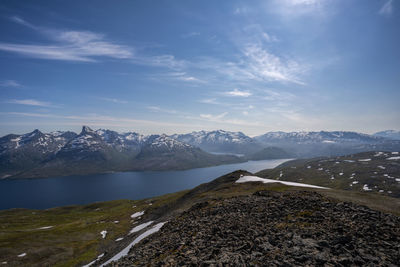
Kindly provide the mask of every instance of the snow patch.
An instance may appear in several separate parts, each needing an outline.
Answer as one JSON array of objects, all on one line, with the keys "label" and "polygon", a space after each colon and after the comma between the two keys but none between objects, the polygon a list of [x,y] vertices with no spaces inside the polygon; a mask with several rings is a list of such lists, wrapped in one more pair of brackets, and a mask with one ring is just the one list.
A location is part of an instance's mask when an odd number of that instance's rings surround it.
[{"label": "snow patch", "polygon": [[368,184],[364,184],[363,189],[365,191],[371,191],[373,190],[368,187]]},{"label": "snow patch", "polygon": [[122,238],[118,238],[114,241],[118,242],[124,239],[125,238],[120,237]]},{"label": "snow patch", "polygon": [[134,218],[142,216],[144,213],[144,211],[139,211],[141,212],[137,212],[131,215],[131,218]]},{"label": "snow patch", "polygon": [[81,267],[88,267],[94,264],[95,263],[105,255],[105,253],[103,253],[99,255],[96,259],[89,263]]},{"label": "snow patch", "polygon": [[107,235],[107,231],[105,230],[101,231],[100,233],[103,239],[105,239],[106,235]]},{"label": "snow patch", "polygon": [[372,160],[370,159],[359,159],[358,161],[363,162],[367,162]]},{"label": "snow patch", "polygon": [[101,267],[106,265],[114,261],[116,261],[123,257],[127,255],[131,248],[138,243],[143,239],[152,234],[160,230],[162,227],[166,222],[162,222],[157,224],[150,229],[140,235],[131,243],[125,248],[121,251],[115,255],[110,259],[101,265],[99,266]]},{"label": "snow patch", "polygon": [[261,178],[256,176],[242,176],[244,177],[240,177],[236,182],[237,183],[254,182],[273,183],[280,183],[285,185],[303,187],[317,188],[324,189],[328,189],[330,188],[323,187],[307,184],[292,182],[282,181],[270,179]]},{"label": "snow patch", "polygon": [[390,154],[394,155],[398,155],[400,153],[398,152],[393,152]]},{"label": "snow patch", "polygon": [[53,226],[47,226],[43,227],[37,228],[37,230],[44,230],[53,228]]},{"label": "snow patch", "polygon": [[28,254],[27,253],[23,253],[16,256],[20,257],[24,257]]},{"label": "snow patch", "polygon": [[385,167],[380,165],[378,166],[377,167],[384,170],[385,169],[387,168]]},{"label": "snow patch", "polygon": [[133,228],[129,233],[130,234],[137,232],[145,228],[153,223],[153,221],[148,221],[150,222],[143,223]]},{"label": "snow patch", "polygon": [[386,159],[388,160],[399,160],[400,158],[400,156],[394,156],[396,157],[390,157]]}]

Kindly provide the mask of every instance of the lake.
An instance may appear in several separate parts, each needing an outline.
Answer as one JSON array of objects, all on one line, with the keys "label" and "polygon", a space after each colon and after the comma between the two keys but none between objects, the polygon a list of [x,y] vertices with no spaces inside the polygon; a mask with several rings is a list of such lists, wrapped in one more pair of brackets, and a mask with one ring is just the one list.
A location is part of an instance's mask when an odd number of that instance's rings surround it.
[{"label": "lake", "polygon": [[134,172],[126,172],[77,176],[71,176],[48,178],[34,179],[0,180],[0,209],[20,208],[43,209],[54,207],[77,204],[85,204],[100,201],[104,201],[120,199],[141,199],[192,188],[202,183],[208,182],[220,176],[239,169],[255,172],[269,168],[273,168],[287,160],[285,159],[275,160],[249,161],[244,163],[232,164],[186,170],[182,171],[156,171]]}]

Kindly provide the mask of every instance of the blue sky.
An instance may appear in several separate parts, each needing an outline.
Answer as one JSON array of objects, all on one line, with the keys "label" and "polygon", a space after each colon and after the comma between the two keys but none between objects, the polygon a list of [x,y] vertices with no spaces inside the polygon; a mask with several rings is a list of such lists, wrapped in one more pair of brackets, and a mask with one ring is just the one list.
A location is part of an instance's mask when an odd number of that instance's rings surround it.
[{"label": "blue sky", "polygon": [[202,130],[222,129],[243,132],[252,136],[270,131],[329,130],[348,130],[369,133],[385,129],[400,129],[400,33],[399,2],[392,0],[283,0],[259,1],[83,1],[14,1],[2,0],[0,4],[0,135],[28,132],[36,128],[46,132],[56,130],[73,130],[78,132],[83,124],[93,127],[144,133],[180,133]]}]

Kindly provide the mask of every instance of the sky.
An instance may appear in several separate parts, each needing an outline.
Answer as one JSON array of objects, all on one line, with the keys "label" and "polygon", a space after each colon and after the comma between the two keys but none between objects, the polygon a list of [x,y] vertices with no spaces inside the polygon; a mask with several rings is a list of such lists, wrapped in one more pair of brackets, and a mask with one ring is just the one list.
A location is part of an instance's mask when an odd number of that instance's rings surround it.
[{"label": "sky", "polygon": [[400,130],[400,0],[305,0],[233,1],[194,0],[156,1],[152,0],[88,1],[71,0],[27,1],[1,0],[0,8],[0,135],[25,133],[37,129],[46,132],[57,130],[71,130],[79,132],[83,124],[95,129],[104,128],[121,132],[134,131],[144,134],[185,133],[193,131],[222,129],[230,131],[240,131],[251,136],[259,135],[269,131],[298,131],[341,130],[371,133],[387,129]]}]

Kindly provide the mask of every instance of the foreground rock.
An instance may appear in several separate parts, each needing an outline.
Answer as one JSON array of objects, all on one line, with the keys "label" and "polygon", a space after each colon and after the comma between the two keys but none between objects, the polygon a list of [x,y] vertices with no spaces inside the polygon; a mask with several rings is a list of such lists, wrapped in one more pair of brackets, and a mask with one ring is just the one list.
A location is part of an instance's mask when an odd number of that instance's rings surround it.
[{"label": "foreground rock", "polygon": [[300,192],[281,193],[261,191],[251,195],[211,201],[198,204],[169,222],[158,232],[139,243],[127,256],[112,266],[207,266],[211,265],[220,266],[228,265],[239,266],[267,265],[272,266],[304,265],[347,266],[356,265],[361,266],[396,266],[400,261],[400,217],[382,213],[363,206],[330,200],[315,192]]}]

